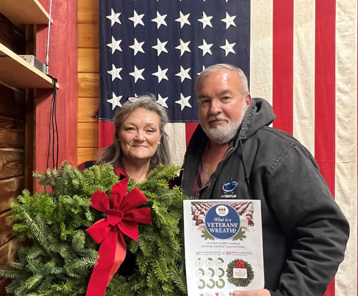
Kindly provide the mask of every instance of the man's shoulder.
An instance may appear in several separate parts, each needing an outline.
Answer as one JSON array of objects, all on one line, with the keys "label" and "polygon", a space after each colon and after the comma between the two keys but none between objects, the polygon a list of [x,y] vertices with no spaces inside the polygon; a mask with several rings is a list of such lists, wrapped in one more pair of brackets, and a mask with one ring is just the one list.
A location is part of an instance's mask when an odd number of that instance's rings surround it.
[{"label": "man's shoulder", "polygon": [[295,137],[288,133],[282,130],[274,128],[269,126],[265,126],[259,130],[256,133],[258,137],[262,137],[266,141],[279,143],[287,145],[295,145],[302,146],[302,145]]}]

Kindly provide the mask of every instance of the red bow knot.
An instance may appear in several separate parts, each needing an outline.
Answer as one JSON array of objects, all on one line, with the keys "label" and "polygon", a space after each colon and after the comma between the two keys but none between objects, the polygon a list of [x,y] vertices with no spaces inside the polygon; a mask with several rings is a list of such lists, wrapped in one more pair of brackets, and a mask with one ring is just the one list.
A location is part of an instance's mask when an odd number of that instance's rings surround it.
[{"label": "red bow knot", "polygon": [[85,231],[93,238],[96,243],[101,244],[99,250],[99,258],[96,265],[93,270],[88,286],[86,296],[96,296],[105,295],[106,289],[108,284],[124,260],[126,253],[126,245],[124,239],[124,234],[138,242],[138,224],[140,223],[152,225],[150,208],[136,208],[148,200],[139,189],[135,188],[126,195],[127,190],[128,178],[126,178],[114,185],[111,190],[111,197],[101,191],[97,191],[91,196],[92,207],[106,214],[106,218],[100,220]]}]

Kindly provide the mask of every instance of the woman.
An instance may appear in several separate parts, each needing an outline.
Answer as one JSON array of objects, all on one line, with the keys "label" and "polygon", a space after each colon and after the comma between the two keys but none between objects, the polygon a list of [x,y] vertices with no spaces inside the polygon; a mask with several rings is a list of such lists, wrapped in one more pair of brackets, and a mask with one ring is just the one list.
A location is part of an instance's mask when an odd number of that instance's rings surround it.
[{"label": "woman", "polygon": [[[96,164],[111,164],[114,168],[115,173],[122,179],[128,177],[138,182],[145,181],[150,170],[154,168],[160,163],[165,165],[169,164],[168,136],[164,130],[164,126],[168,121],[167,115],[165,109],[157,103],[154,95],[145,95],[137,97],[130,97],[126,103],[117,111],[113,119],[115,130],[113,141],[111,145],[99,151],[96,158]],[[135,258],[132,253],[127,252],[126,257],[119,269],[118,273],[125,276],[132,273],[135,263]]]},{"label": "woman", "polygon": [[146,180],[149,171],[154,168],[160,163],[165,165],[169,164],[169,158],[168,137],[164,129],[164,127],[168,120],[165,109],[157,103],[154,96],[144,95],[145,96],[132,97],[118,110],[114,117],[113,121],[115,128],[115,133],[113,139],[113,143],[109,146],[98,152],[96,164],[102,164],[109,163],[114,167],[116,174],[122,177],[128,177],[138,182]]}]

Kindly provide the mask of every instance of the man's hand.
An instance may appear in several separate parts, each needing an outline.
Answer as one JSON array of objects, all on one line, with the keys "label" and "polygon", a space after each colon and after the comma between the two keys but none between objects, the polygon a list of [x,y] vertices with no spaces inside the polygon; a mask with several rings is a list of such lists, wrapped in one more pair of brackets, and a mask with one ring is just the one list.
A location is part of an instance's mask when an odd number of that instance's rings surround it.
[{"label": "man's hand", "polygon": [[271,295],[269,291],[265,289],[259,289],[261,290],[247,291],[234,291],[233,295],[236,296],[269,296]]}]

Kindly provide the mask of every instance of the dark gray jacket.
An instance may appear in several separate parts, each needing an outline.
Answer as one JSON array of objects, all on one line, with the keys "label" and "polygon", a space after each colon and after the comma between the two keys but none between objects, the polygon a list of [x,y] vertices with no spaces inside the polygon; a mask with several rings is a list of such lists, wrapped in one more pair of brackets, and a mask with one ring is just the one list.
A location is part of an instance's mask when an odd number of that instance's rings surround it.
[{"label": "dark gray jacket", "polygon": [[[309,151],[290,135],[282,131],[267,126],[276,118],[271,107],[264,99],[253,99],[246,113],[239,131],[227,153],[211,177],[210,184],[203,193],[201,199],[217,199],[228,198],[261,200],[262,213],[265,278],[265,288],[270,290],[272,296],[294,296],[303,295],[308,296],[323,295],[328,285],[333,278],[339,265],[343,259],[349,232],[348,222],[334,200],[327,185],[324,180],[315,161]],[[184,194],[190,195],[196,171],[208,139],[199,125],[188,146],[183,167],[182,184]],[[222,184],[236,181],[238,185],[233,192],[224,192]]]}]

